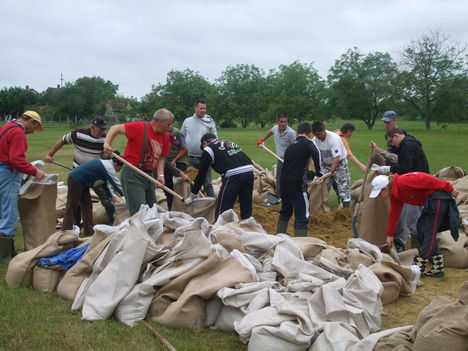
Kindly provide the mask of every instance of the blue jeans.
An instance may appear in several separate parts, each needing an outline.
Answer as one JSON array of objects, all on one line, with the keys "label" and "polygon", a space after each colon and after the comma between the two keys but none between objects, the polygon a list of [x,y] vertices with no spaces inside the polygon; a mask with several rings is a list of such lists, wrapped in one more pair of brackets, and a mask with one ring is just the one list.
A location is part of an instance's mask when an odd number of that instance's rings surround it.
[{"label": "blue jeans", "polygon": [[0,233],[10,236],[14,236],[17,227],[18,219],[18,201],[20,185],[21,183],[22,173],[15,170],[10,170],[8,164],[0,163]]}]

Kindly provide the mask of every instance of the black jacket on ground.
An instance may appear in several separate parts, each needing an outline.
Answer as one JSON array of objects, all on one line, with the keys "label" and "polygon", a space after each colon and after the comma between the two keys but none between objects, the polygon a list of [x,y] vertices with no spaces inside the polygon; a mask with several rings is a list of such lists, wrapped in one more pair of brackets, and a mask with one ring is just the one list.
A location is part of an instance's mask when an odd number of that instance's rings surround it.
[{"label": "black jacket on ground", "polygon": [[398,160],[398,164],[390,167],[390,173],[396,173],[400,175],[405,174],[409,172],[421,172],[430,173],[427,159],[425,154],[422,148],[421,142],[416,139],[412,136],[406,135],[402,140],[397,150]]},{"label": "black jacket on ground", "polygon": [[317,175],[320,175],[320,155],[318,150],[314,143],[309,139],[303,136],[298,136],[293,144],[289,145],[285,152],[283,165],[280,180],[282,192],[285,191],[289,192],[304,191],[306,187],[306,172],[308,169],[310,158],[312,158],[314,163]]}]

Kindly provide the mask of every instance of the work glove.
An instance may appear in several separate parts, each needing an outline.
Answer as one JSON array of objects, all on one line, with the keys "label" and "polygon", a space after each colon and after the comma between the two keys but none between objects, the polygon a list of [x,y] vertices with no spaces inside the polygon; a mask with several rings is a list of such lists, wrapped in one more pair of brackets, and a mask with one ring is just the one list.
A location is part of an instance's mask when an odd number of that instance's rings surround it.
[{"label": "work glove", "polygon": [[380,166],[376,164],[372,164],[371,168],[372,169],[370,170],[377,171],[378,174],[385,175],[389,175],[391,173],[390,170],[390,166]]},{"label": "work glove", "polygon": [[189,206],[193,203],[194,199],[198,196],[196,194],[190,193],[189,198],[188,196],[185,200],[184,198],[184,205],[188,207]]},{"label": "work glove", "polygon": [[260,147],[262,147],[260,146],[264,143],[265,139],[261,139],[257,141],[257,146]]},{"label": "work glove", "polygon": [[327,179],[333,176],[331,172],[328,172],[326,173],[320,177],[316,177],[313,179],[313,183],[316,184],[320,184]]}]

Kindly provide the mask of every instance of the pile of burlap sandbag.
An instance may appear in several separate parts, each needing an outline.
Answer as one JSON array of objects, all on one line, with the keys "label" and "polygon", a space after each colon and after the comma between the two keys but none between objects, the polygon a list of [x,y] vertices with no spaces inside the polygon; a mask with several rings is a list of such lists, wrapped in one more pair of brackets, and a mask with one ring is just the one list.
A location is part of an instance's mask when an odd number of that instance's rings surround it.
[{"label": "pile of burlap sandbag", "polygon": [[[56,290],[59,295],[73,301],[72,308],[81,311],[84,320],[101,320],[114,316],[130,326],[148,316],[168,326],[200,329],[210,327],[236,330],[244,342],[249,342],[249,350],[304,350],[333,342],[337,329],[345,338],[342,345],[354,344],[379,329],[382,304],[410,294],[414,291],[419,276],[411,266],[401,267],[375,246],[360,239],[349,239],[348,249],[337,249],[316,238],[291,238],[285,235],[270,235],[252,218],[240,221],[233,210],[225,211],[213,225],[202,217],[195,218],[182,212],[168,211],[156,205],[151,209],[144,205],[138,213],[116,226],[97,225],[93,236],[84,240],[78,238],[77,233],[57,232],[45,243],[32,251],[21,253],[11,261],[7,274],[7,284],[12,287],[32,283],[36,262],[41,257],[57,254],[71,247],[89,246],[80,260],[71,268],[58,274],[41,274],[42,284],[39,289],[45,291]],[[39,269],[55,270],[56,266]]]},{"label": "pile of burlap sandbag", "polygon": [[373,350],[378,351],[388,351],[392,350],[397,351],[411,350],[416,351],[438,351],[442,350],[459,351],[466,351],[468,348],[468,281],[464,281],[459,288],[459,296],[457,301],[453,302],[446,298],[441,296],[437,297],[427,306],[423,309],[419,315],[415,326],[408,327],[404,330],[387,330],[388,335],[379,339]]}]

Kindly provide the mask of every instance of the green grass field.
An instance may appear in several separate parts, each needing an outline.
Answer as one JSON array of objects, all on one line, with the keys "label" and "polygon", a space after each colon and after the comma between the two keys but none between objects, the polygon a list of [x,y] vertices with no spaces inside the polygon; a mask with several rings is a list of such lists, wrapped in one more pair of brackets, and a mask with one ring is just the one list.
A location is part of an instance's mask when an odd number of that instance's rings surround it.
[{"label": "green grass field", "polygon": [[[15,289],[7,289],[4,279],[0,279],[0,350],[130,350],[166,350],[152,335],[142,323],[132,329],[112,319],[98,322],[85,322],[80,320],[81,313],[70,311],[71,303],[60,298],[54,294],[45,294],[26,287]],[[449,125],[446,130],[434,125],[432,130],[426,131],[422,122],[411,122],[401,121],[400,127],[421,140],[433,173],[444,167],[455,165],[468,170],[468,147],[466,146],[468,125]],[[150,322],[162,334],[179,350],[247,350],[236,334],[223,331],[209,330],[199,332],[183,329],[172,329]],[[269,169],[276,161],[271,155],[256,146],[256,141],[264,135],[265,129],[256,128],[240,129],[219,129],[220,138],[232,140],[239,144],[254,161]],[[375,129],[370,131],[366,129],[363,123],[355,121],[356,131],[350,142],[353,153],[365,164],[369,154],[369,141],[374,139],[382,148],[384,144],[384,125],[377,125]],[[29,160],[43,159],[46,153],[62,135],[70,130],[66,127],[46,127],[45,131],[35,133],[29,136],[29,150],[27,154]],[[66,146],[56,154],[55,160],[71,166],[72,162],[72,146]],[[60,178],[65,181],[68,171],[55,165],[46,164],[46,173],[60,173]],[[125,137],[118,136],[113,146],[123,152]],[[363,175],[355,165],[350,166],[353,181],[359,178]],[[332,130],[340,127],[343,121],[327,122],[327,128]],[[384,324],[384,328],[399,326],[402,322],[397,319]],[[265,145],[274,150],[274,141],[270,138]],[[0,274],[4,276],[8,267],[4,265],[0,265]],[[411,298],[399,299],[396,304],[403,303]],[[19,228],[17,239],[21,238],[21,228]],[[16,245],[21,249],[21,239]],[[417,306],[417,311],[425,306]]]}]

